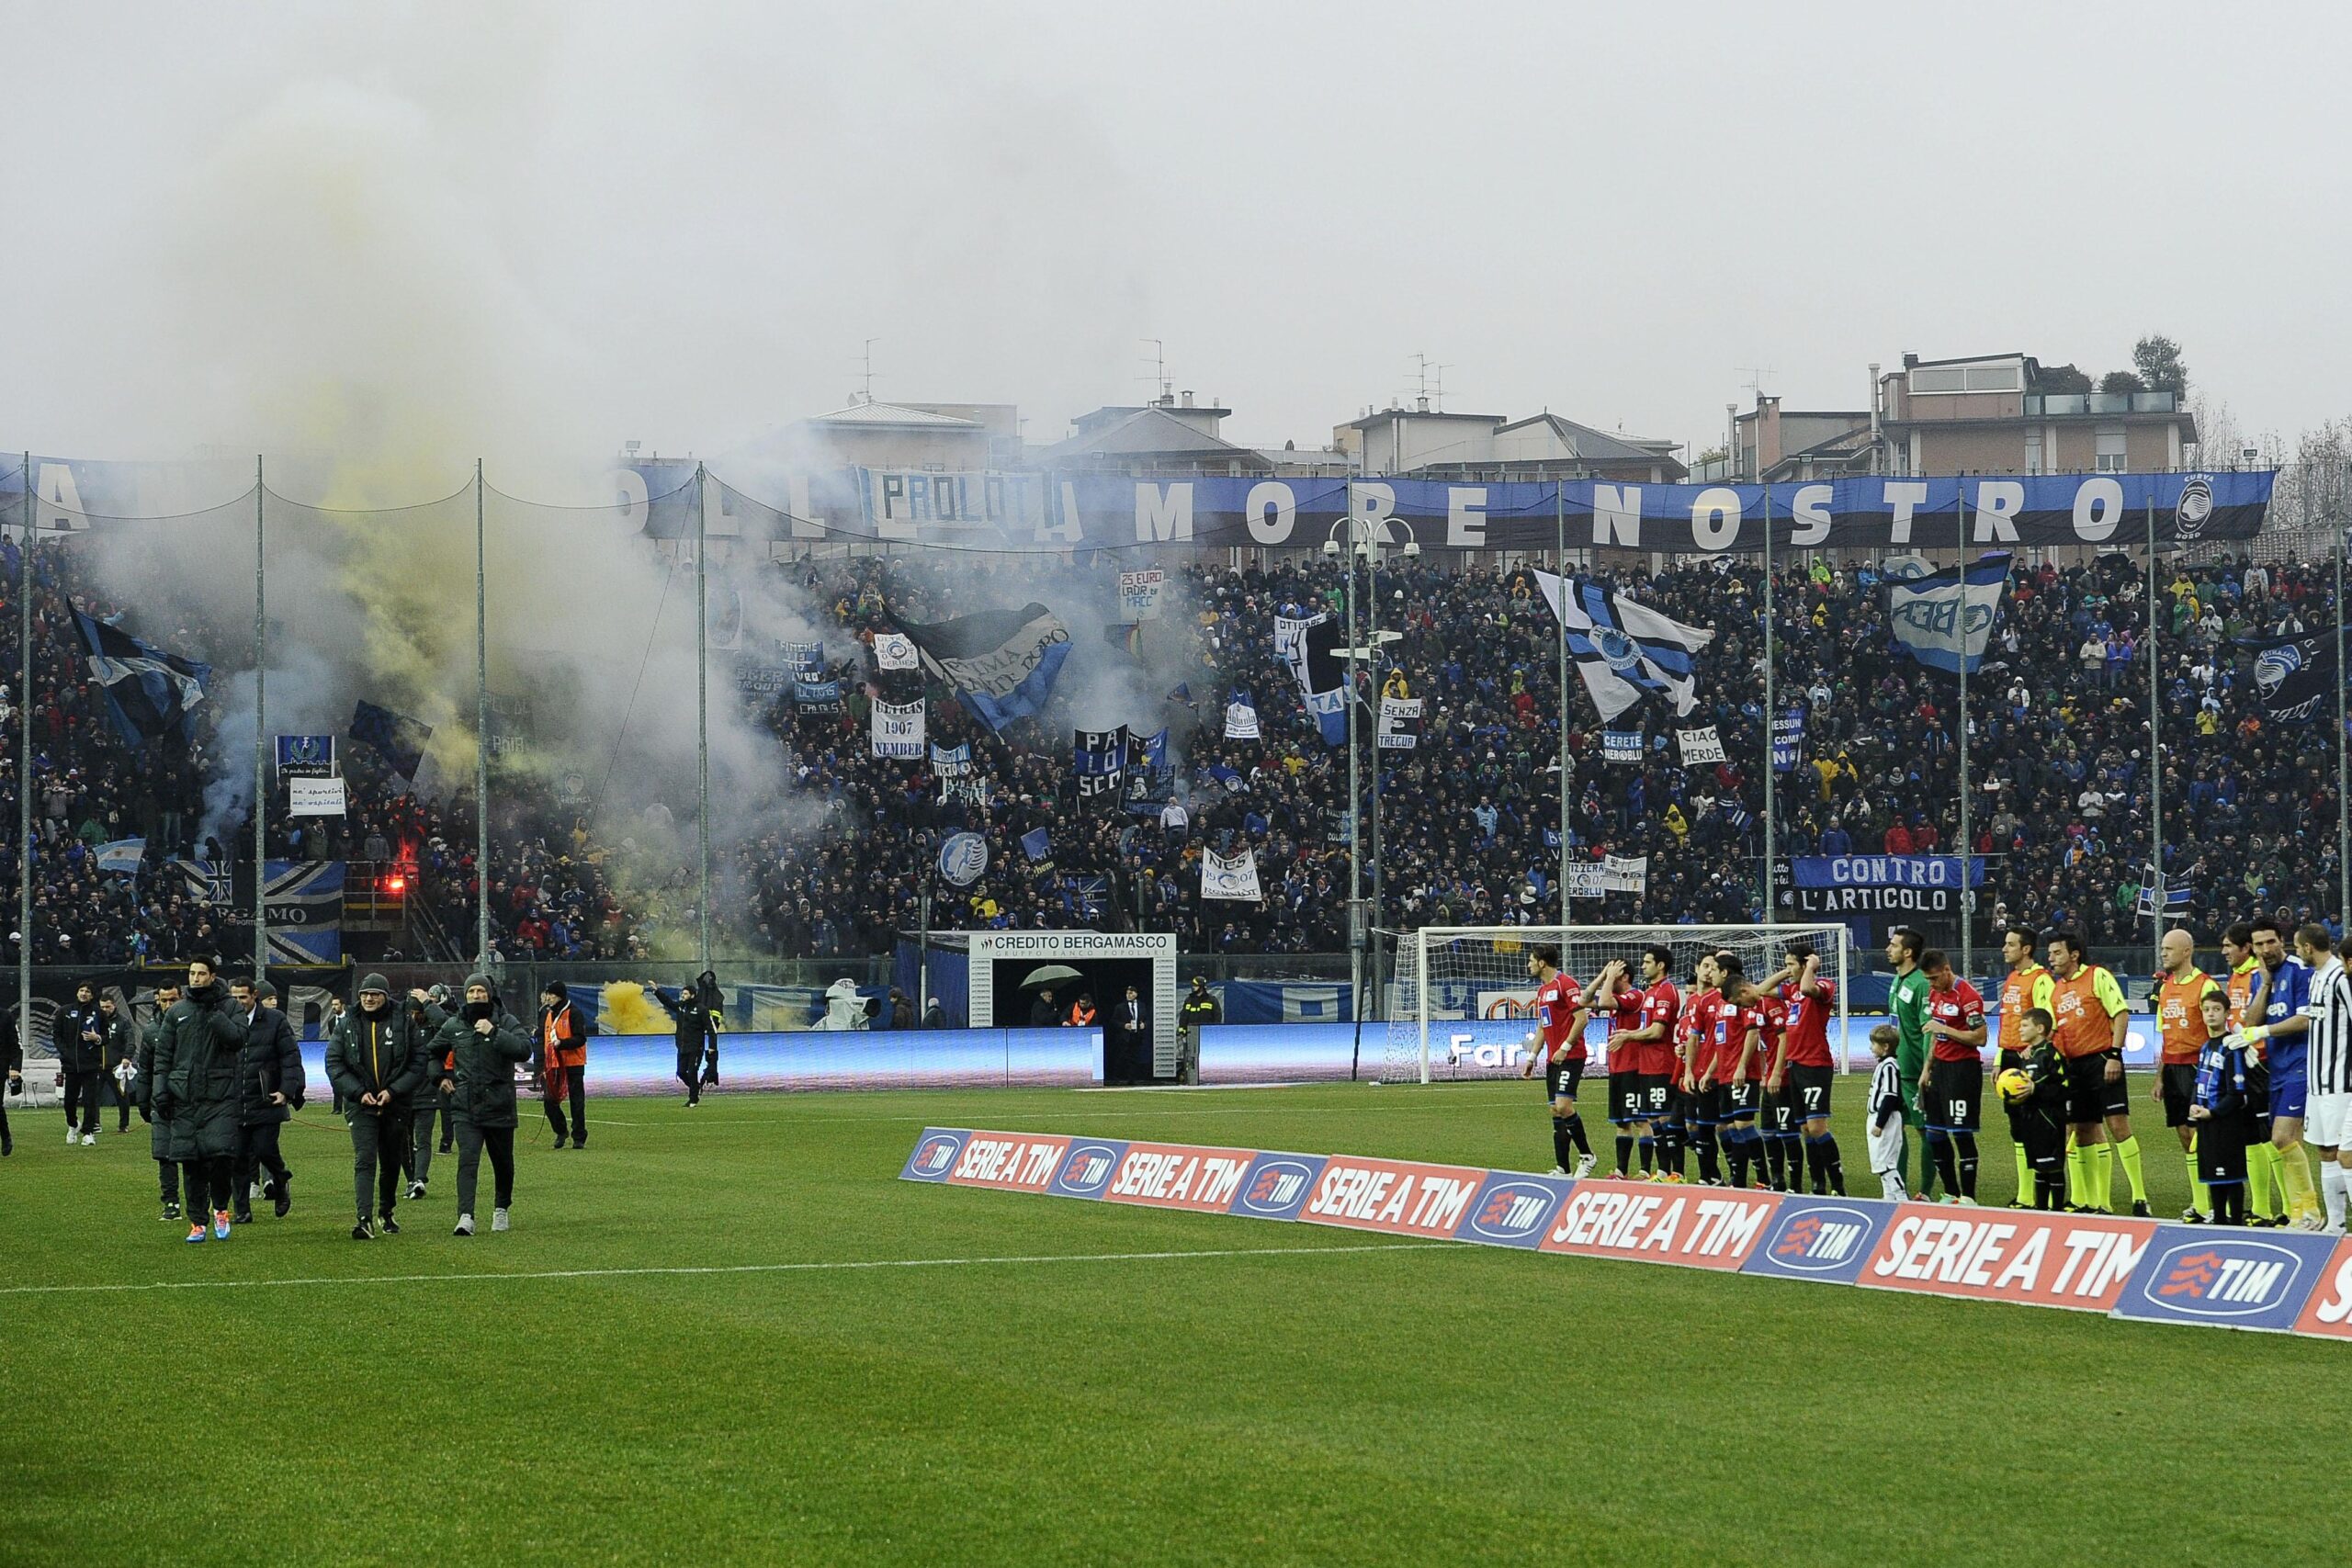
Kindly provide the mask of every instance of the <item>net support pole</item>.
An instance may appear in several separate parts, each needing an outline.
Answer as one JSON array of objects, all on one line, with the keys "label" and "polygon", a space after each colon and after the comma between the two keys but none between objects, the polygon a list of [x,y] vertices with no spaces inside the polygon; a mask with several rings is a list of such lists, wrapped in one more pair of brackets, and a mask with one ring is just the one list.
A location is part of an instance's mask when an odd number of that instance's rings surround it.
[{"label": "net support pole", "polygon": [[1563,613],[1555,615],[1555,635],[1558,640],[1558,771],[1559,774],[1558,858],[1560,923],[1564,932],[1570,927],[1569,884],[1572,860],[1570,836],[1573,807],[1572,756],[1569,737],[1569,662],[1564,613],[1568,586],[1566,532],[1565,514],[1565,483],[1555,483],[1556,569],[1559,578]]},{"label": "net support pole", "polygon": [[697,886],[698,953],[701,965],[707,970],[710,963],[710,910],[709,761],[707,728],[707,507],[705,466],[698,462],[695,484],[698,806],[698,864]]},{"label": "net support pole", "polygon": [[[1383,798],[1382,775],[1384,761],[1379,746],[1379,725],[1374,723],[1370,784],[1370,849],[1372,897],[1370,914],[1365,925],[1372,1011],[1385,1014],[1385,986],[1379,936],[1385,907],[1385,881],[1382,858]],[[1380,545],[1369,537],[1365,545],[1366,623],[1364,646],[1374,655],[1371,671],[1377,682],[1382,680],[1378,658],[1379,586],[1377,575]],[[1362,1019],[1357,1020],[1360,1036]],[[1357,695],[1351,689],[1351,701]]]},{"label": "net support pole", "polygon": [[2347,795],[2347,747],[2345,651],[2345,570],[2348,516],[2344,494],[2339,491],[2336,516],[2335,563],[2335,715],[2337,765],[2339,882],[2339,918],[2352,931],[2352,795]]},{"label": "net support pole", "polygon": [[1776,923],[1776,904],[1777,797],[1773,748],[1776,713],[1774,659],[1775,651],[1775,598],[1773,578],[1771,488],[1768,479],[1763,486],[1763,717],[1764,828],[1760,886],[1762,908],[1761,923],[1768,926]]},{"label": "net support pole", "polygon": [[256,987],[266,976],[267,951],[266,832],[267,819],[266,785],[268,757],[266,713],[266,685],[267,653],[266,609],[266,491],[263,457],[257,454],[254,516],[255,592],[254,646],[255,681],[254,746],[254,795],[251,820],[254,837],[254,974]]},{"label": "net support pole", "polygon": [[1351,1018],[1360,1024],[1363,1010],[1363,916],[1360,835],[1362,798],[1357,729],[1358,662],[1357,658],[1355,558],[1359,526],[1351,484],[1348,490],[1347,541],[1344,547],[1346,633],[1348,637],[1347,690],[1345,707],[1348,774],[1349,942],[1351,969]]},{"label": "net support pole", "polygon": [[476,779],[477,836],[476,874],[477,893],[476,963],[487,976],[491,949],[491,916],[489,901],[491,884],[488,814],[488,762],[491,716],[487,680],[486,638],[486,558],[485,491],[482,463],[478,457],[476,478],[477,701],[477,758]]},{"label": "net support pole", "polygon": [[17,705],[19,765],[18,931],[17,1043],[28,1055],[30,1050],[32,1021],[30,991],[33,944],[33,874],[31,728],[33,664],[32,649],[32,600],[35,590],[34,528],[34,483],[28,450],[23,457],[21,503],[23,529],[19,557],[18,597],[20,648],[20,682]]},{"label": "net support pole", "polygon": [[[2159,622],[2157,608],[2158,581],[2155,510],[2152,491],[2145,507],[2147,572],[2146,614],[2149,688],[2150,861],[2154,890],[2152,904],[2152,975],[2162,972],[2161,950],[2167,911],[2167,875],[2165,865],[2161,774]],[[2339,663],[2335,683],[2341,703],[2342,671]]]},{"label": "net support pole", "polygon": [[1973,980],[1973,942],[1974,890],[1968,873],[1973,862],[1972,801],[1970,785],[1968,651],[1969,547],[1965,479],[1962,476],[1956,488],[1957,566],[1959,580],[1954,618],[1958,696],[1955,722],[1958,757],[1958,851],[1962,874],[1959,898],[1962,977]]},{"label": "net support pole", "polygon": [[1850,927],[1841,927],[1837,942],[1838,995],[1839,1027],[1838,1068],[1842,1074],[1852,1070],[1850,1045],[1850,1005],[1848,980],[1848,958],[1850,932]]},{"label": "net support pole", "polygon": [[1429,989],[1428,939],[1426,931],[1419,931],[1414,933],[1417,997],[1419,1004],[1419,1080],[1424,1086],[1430,1082],[1429,1021],[1430,1005]]}]

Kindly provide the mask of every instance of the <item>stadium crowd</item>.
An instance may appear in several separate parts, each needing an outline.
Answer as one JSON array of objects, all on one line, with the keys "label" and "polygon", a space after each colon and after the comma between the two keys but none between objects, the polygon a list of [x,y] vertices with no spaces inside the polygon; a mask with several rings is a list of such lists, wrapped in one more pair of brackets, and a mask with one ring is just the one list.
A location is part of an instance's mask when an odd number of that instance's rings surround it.
[{"label": "stadium crowd", "polygon": [[[778,797],[763,830],[725,847],[718,926],[733,953],[783,957],[868,955],[918,924],[927,886],[934,929],[1148,924],[1198,952],[1338,952],[1346,945],[1345,751],[1324,745],[1272,642],[1276,614],[1344,608],[1340,563],[1311,555],[1241,569],[1195,562],[1171,572],[1168,613],[1129,635],[1111,611],[1117,562],[866,556],[779,564],[792,590],[817,605],[840,708],[808,715],[770,692],[743,699],[778,739]],[[1385,562],[1358,609],[1401,636],[1362,671],[1363,758],[1381,781],[1380,919],[1390,926],[1557,920],[1558,645],[1532,574],[1422,558]],[[2139,941],[2150,806],[2145,568],[2118,554],[2082,564],[2017,566],[1987,662],[1970,681],[1972,847],[1990,857],[1988,923],[2075,924],[2098,944]],[[215,737],[209,703],[190,741],[137,759],[111,724],[76,642],[68,603],[191,655],[234,666],[238,630],[152,625],[97,592],[76,542],[42,543],[35,597],[32,787],[38,842],[34,958],[41,964],[158,962],[227,945],[231,919],[194,880],[158,874],[169,858],[221,861],[246,852],[207,833],[206,783],[243,767],[243,738]],[[2267,722],[2237,637],[2332,625],[2328,581],[2309,569],[2217,559],[2166,569],[2159,591],[2162,786],[2171,878],[2192,891],[2187,919],[2208,929],[2264,913],[2337,930],[2333,739],[2325,725]],[[1707,562],[1599,578],[1713,637],[1697,658],[1698,713],[1679,716],[1648,701],[1618,722],[1644,735],[1640,764],[1608,763],[1589,699],[1570,702],[1575,855],[1647,856],[1646,888],[1576,905],[1581,921],[1724,923],[1755,919],[1763,814],[1762,577],[1754,562]],[[1950,852],[1959,836],[1953,680],[1918,666],[1891,637],[1874,567],[1796,561],[1775,577],[1777,700],[1805,705],[1802,760],[1777,779],[1781,854]],[[491,838],[493,942],[507,956],[639,960],[693,923],[691,870],[617,872],[612,828],[592,833],[581,807],[520,778],[501,782]],[[430,799],[354,747],[348,817],[272,825],[271,856],[411,866],[442,928],[469,948],[477,882],[469,793]],[[1037,599],[1063,615],[1077,646],[1045,710],[991,733],[920,673],[879,671],[870,644],[878,632]],[[1079,797],[1070,739],[1078,723],[1169,730],[1168,773],[1134,770],[1129,794]],[[929,741],[971,747],[973,772],[946,788],[929,765],[870,755],[869,704],[910,701],[929,688]],[[1254,851],[1263,902],[1203,900],[1201,855]],[[1428,701],[1419,748],[1377,751],[1370,722],[1383,690]],[[987,839],[989,868],[969,890],[949,890],[932,871],[942,840],[967,828]],[[1670,732],[1712,722],[1733,761],[1683,768]],[[99,872],[96,846],[132,836],[148,840],[141,874]],[[1225,706],[1238,693],[1257,709],[1261,739],[1227,738]],[[0,625],[15,630],[17,551],[8,545]],[[16,881],[14,833],[0,847],[0,883]],[[14,769],[0,783],[0,811],[16,812]],[[4,706],[15,705],[13,635]]]}]

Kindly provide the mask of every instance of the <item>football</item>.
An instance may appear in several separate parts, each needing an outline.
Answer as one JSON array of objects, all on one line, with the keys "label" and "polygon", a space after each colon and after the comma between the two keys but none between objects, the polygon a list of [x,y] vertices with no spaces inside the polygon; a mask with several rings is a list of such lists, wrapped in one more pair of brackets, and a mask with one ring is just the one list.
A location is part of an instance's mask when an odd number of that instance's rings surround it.
[{"label": "football", "polygon": [[2005,1102],[2018,1104],[2030,1099],[2034,1091],[2034,1084],[2030,1076],[2020,1068],[2010,1067],[2000,1072],[1996,1080],[1997,1090]]}]

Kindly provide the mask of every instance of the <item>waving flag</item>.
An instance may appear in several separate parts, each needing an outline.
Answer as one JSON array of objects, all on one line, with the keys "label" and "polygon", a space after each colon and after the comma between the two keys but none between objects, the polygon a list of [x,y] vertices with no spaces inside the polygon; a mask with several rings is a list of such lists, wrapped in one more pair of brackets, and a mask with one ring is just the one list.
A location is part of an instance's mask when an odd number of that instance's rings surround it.
[{"label": "waving flag", "polygon": [[1571,655],[1604,724],[1637,703],[1644,690],[1665,694],[1679,716],[1697,709],[1693,654],[1714,637],[1713,630],[1687,626],[1618,592],[1611,592],[1592,582],[1571,580],[1565,585],[1573,591],[1564,607],[1562,578],[1537,570],[1535,576],[1548,604],[1562,623]]},{"label": "waving flag", "polygon": [[927,670],[956,691],[969,711],[995,731],[1017,717],[1036,714],[1045,704],[1070,649],[1068,627],[1041,604],[1032,603],[1018,610],[983,612],[945,622],[923,625],[900,620],[900,628],[916,647]]},{"label": "waving flag", "polygon": [[350,738],[374,748],[400,777],[413,779],[422,761],[424,746],[433,732],[430,725],[363,700],[357,702],[348,733]]},{"label": "waving flag", "polygon": [[1225,737],[1227,740],[1261,739],[1261,732],[1258,714],[1249,692],[1237,690],[1232,693],[1226,710]]},{"label": "waving flag", "polygon": [[185,742],[193,737],[196,708],[204,701],[204,684],[211,673],[210,667],[166,651],[76,611],[74,618],[93,677],[102,684],[113,720],[126,742],[136,750],[173,733]]},{"label": "waving flag", "polygon": [[118,873],[137,874],[143,859],[145,841],[144,838],[130,838],[101,844],[94,851],[96,869],[102,873]]},{"label": "waving flag", "polygon": [[[1884,584],[1890,626],[1898,643],[1921,665],[1949,673],[1958,671],[1963,660],[1968,672],[1974,673],[1983,660],[2007,580],[2010,557],[2005,553],[1989,555],[1968,568],[1964,586],[1957,566]],[[1964,636],[1954,631],[1965,604]]]},{"label": "waving flag", "polygon": [[1080,799],[1118,791],[1128,765],[1129,734],[1124,726],[1106,731],[1075,731],[1075,761],[1077,778],[1077,794]]},{"label": "waving flag", "polygon": [[1305,620],[1277,617],[1276,649],[1304,691],[1307,709],[1316,719],[1326,745],[1343,745],[1347,736],[1346,695],[1347,668],[1342,653],[1343,629],[1328,611]]},{"label": "waving flag", "polygon": [[2301,724],[2316,718],[2324,705],[2332,705],[2337,672],[2333,637],[2293,634],[2270,637],[2236,639],[2235,648],[2253,656],[2256,693],[2266,716],[2275,723]]}]

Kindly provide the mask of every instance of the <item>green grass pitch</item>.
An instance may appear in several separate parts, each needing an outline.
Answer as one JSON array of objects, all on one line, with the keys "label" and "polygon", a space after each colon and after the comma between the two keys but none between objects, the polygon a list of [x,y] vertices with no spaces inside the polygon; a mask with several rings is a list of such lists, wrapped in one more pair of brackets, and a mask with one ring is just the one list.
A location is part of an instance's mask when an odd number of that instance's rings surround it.
[{"label": "green grass pitch", "polygon": [[[454,1159],[393,1239],[351,1242],[347,1135],[319,1106],[286,1134],[296,1210],[195,1248],[158,1217],[144,1132],[66,1149],[55,1114],[21,1116],[0,1190],[0,1562],[35,1564],[931,1562],[1742,1563],[2314,1562],[2339,1557],[2352,1509],[2324,1476],[2346,1354],[2340,1345],[1248,1221],[901,1182],[895,1177],[924,1123],[1067,1132],[1542,1169],[1551,1162],[1537,1085],[1125,1093],[997,1091],[596,1102],[592,1148],[558,1154],[526,1120],[514,1233],[453,1239]],[[2141,1130],[2159,1215],[2186,1201],[2178,1147],[2152,1115]],[[1855,1190],[1864,1192],[1857,1076],[1841,1080],[1839,1129]],[[2013,1164],[2000,1131],[1986,1137],[1985,1199],[2006,1201]]]}]

